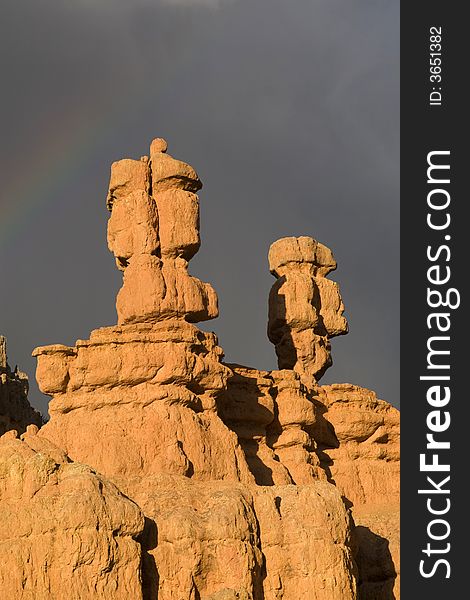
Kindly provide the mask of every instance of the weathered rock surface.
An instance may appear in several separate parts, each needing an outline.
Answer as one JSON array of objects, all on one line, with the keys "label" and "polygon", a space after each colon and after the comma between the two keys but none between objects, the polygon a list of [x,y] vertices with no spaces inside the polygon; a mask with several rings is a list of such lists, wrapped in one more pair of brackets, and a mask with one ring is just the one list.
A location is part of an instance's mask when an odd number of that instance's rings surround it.
[{"label": "weathered rock surface", "polygon": [[45,439],[36,435],[37,428],[31,425],[20,441],[12,430],[0,438],[0,553],[0,587],[2,600],[45,600],[67,598],[74,600],[111,599],[142,599],[142,587],[140,574],[141,548],[136,539],[143,531],[144,519],[138,506],[121,494],[117,488],[87,466],[70,462],[62,451]]},{"label": "weathered rock surface", "polygon": [[255,507],[259,522],[262,546],[266,562],[266,578],[264,584],[264,598],[268,600],[289,599],[307,600],[314,599],[342,600],[356,597],[356,570],[350,551],[351,524],[338,490],[326,481],[319,481],[309,485],[261,487],[256,490]]},{"label": "weathered rock surface", "polygon": [[[315,437],[316,429],[328,430],[323,418],[324,407],[318,400],[314,391],[303,384],[300,377],[295,371],[285,370],[268,372],[235,365],[229,365],[234,374],[228,379],[227,391],[221,395],[218,401],[219,414],[231,430],[235,431],[242,446],[251,471],[259,485],[288,484],[306,484],[321,479],[326,479],[326,473],[320,464]],[[329,443],[336,445],[336,438],[332,435]]]},{"label": "weathered rock surface", "polygon": [[90,340],[77,342],[76,348],[53,346],[35,349],[38,360],[37,376],[41,391],[55,396],[50,404],[51,419],[39,433],[62,447],[72,459],[92,465],[101,472],[112,477],[131,476],[137,472],[142,476],[164,473],[183,475],[202,480],[226,479],[248,483],[254,481],[234,433],[225,426],[216,413],[216,398],[224,388],[230,371],[220,361],[222,353],[213,334],[203,332],[184,320],[170,320],[155,324],[139,324],[106,328],[92,332]]},{"label": "weathered rock surface", "polygon": [[269,304],[268,337],[275,345],[280,369],[292,369],[300,374],[307,383],[314,385],[332,363],[329,338],[347,333],[348,329],[347,322],[343,315],[344,307],[337,284],[326,278],[327,274],[336,268],[336,263],[330,250],[312,238],[306,237],[280,239],[270,246],[269,261],[270,271],[277,279],[271,290]]},{"label": "weathered rock surface", "polygon": [[340,447],[326,451],[332,460],[330,468],[332,477],[339,488],[355,506],[371,504],[397,503],[399,499],[399,459],[400,455],[399,438],[399,411],[388,403],[378,399],[374,392],[361,387],[348,384],[336,384],[319,387],[319,397],[328,409],[325,417],[333,425]]},{"label": "weathered rock surface", "polygon": [[361,576],[360,587],[362,600],[391,600],[399,597],[399,570],[400,566],[399,543],[399,488],[400,482],[399,411],[389,404],[377,398],[375,392],[348,384],[323,386],[319,390],[319,396],[328,409],[325,417],[334,427],[339,443],[338,448],[325,450],[325,454],[329,457],[326,466],[330,476],[340,491],[352,504],[352,511],[356,525],[356,535],[359,547],[359,553],[357,559]]},{"label": "weathered rock surface", "polygon": [[254,511],[252,495],[245,485],[218,481],[201,483],[190,478],[172,475],[158,475],[151,477],[121,481],[120,485],[137,501],[147,515],[147,529],[143,544],[144,556],[144,597],[171,600],[175,598],[222,598],[233,599],[240,598],[253,599],[262,597],[264,568],[260,542],[258,521]]},{"label": "weathered rock surface", "polygon": [[[348,332],[338,285],[326,277],[337,265],[329,248],[310,237],[284,238],[270,246],[269,267],[276,279],[270,295],[268,333],[276,348],[280,370],[266,371],[225,363],[215,334],[200,331],[194,323],[217,316],[217,296],[211,286],[189,275],[188,262],[199,249],[199,178],[193,167],[168,155],[165,140],[153,140],[148,158],[119,160],[112,167],[107,203],[109,209],[108,244],[124,277],[117,299],[118,325],[92,331],[89,340],[80,340],[72,347],[57,345],[36,348],[38,384],[50,397],[50,421],[37,433],[32,429],[20,441],[11,433],[0,441],[0,506],[6,506],[0,543],[16,548],[21,560],[14,567],[14,577],[7,583],[7,570],[0,571],[0,585],[19,598],[74,598],[119,598],[153,600],[388,600],[398,599],[395,583],[397,535],[398,417],[396,411],[364,389],[346,385],[320,387],[317,382],[331,363],[330,338]],[[29,528],[10,540],[20,518]],[[21,508],[17,516],[12,508],[17,501]]]},{"label": "weathered rock surface", "polygon": [[108,246],[115,256],[118,268],[124,271],[123,286],[117,297],[118,324],[123,325],[128,323],[151,322],[173,318],[196,322],[214,318],[218,315],[217,296],[212,287],[189,275],[188,262],[199,248],[199,200],[195,192],[203,186],[193,168],[165,153],[167,146],[165,140],[157,139],[152,142],[150,157],[143,156],[140,160],[125,159],[113,163],[107,199],[107,206],[111,213],[108,226]]},{"label": "weathered rock surface", "polygon": [[6,346],[6,340],[4,336],[0,336],[0,436],[10,430],[16,430],[19,434],[23,433],[28,425],[33,424],[41,427],[41,415],[31,407],[27,398],[29,385],[27,375],[16,368],[13,372],[8,364]]},{"label": "weathered rock surface", "polygon": [[351,552],[351,531],[348,513],[337,489],[325,481],[306,486],[281,485],[264,487],[243,485],[225,481],[201,482],[179,476],[160,475],[151,477],[120,480],[119,484],[143,509],[147,517],[147,528],[143,543],[144,557],[144,597],[166,600],[176,598],[275,600],[279,598],[314,600],[324,599],[339,600],[356,598],[355,569]]}]

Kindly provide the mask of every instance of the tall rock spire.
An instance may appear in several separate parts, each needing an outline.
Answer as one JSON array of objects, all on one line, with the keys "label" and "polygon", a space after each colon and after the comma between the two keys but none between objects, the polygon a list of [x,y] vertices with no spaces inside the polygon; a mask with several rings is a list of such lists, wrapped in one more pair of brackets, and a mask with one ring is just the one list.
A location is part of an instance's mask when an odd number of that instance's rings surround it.
[{"label": "tall rock spire", "polygon": [[107,206],[111,213],[108,225],[108,246],[115,256],[118,268],[124,272],[124,282],[117,299],[118,324],[145,322],[154,322],[166,319],[183,319],[189,322],[204,321],[218,316],[217,297],[213,287],[188,274],[188,262],[196,253],[200,247],[199,224],[199,200],[196,193],[202,186],[197,174],[192,167],[166,153],[167,145],[164,139],[158,138],[151,143],[150,158],[145,156],[139,160],[125,159],[113,163],[107,199]]}]

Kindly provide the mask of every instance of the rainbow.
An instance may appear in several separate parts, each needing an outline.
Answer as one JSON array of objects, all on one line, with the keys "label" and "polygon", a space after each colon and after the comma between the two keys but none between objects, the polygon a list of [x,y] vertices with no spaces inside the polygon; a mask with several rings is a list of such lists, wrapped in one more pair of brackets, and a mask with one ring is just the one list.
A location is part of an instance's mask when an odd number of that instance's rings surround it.
[{"label": "rainbow", "polygon": [[[69,104],[63,115],[54,114],[54,121],[50,123],[47,137],[39,137],[37,144],[32,143],[30,155],[24,157],[24,161],[28,166],[27,170],[22,163],[21,169],[16,176],[12,176],[10,182],[5,180],[6,185],[2,191],[2,208],[0,216],[0,248],[12,243],[23,235],[44,211],[53,211],[55,206],[65,198],[63,192],[86,164],[98,157],[109,138],[114,136],[118,127],[126,124],[128,103],[122,102],[96,110],[85,110],[78,108],[72,111]],[[90,112],[95,114],[90,119]],[[142,105],[141,110],[146,110]]]}]

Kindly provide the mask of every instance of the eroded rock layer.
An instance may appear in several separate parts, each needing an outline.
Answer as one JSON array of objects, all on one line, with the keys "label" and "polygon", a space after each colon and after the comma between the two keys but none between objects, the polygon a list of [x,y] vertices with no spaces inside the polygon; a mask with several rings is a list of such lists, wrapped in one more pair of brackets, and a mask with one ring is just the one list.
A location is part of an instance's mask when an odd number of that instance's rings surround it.
[{"label": "eroded rock layer", "polygon": [[192,167],[166,154],[167,146],[164,140],[156,139],[151,144],[149,157],[145,156],[139,160],[125,159],[113,163],[107,199],[107,206],[111,213],[108,225],[108,246],[115,256],[117,267],[124,272],[123,285],[117,297],[118,324],[154,321],[180,317],[192,323],[214,318],[218,315],[217,298],[213,287],[188,274],[188,262],[198,250],[200,245],[199,228],[199,200],[195,192],[202,187],[199,177]]},{"label": "eroded rock layer", "polygon": [[313,385],[332,364],[329,341],[331,337],[347,333],[348,329],[347,321],[343,315],[344,307],[337,284],[325,277],[336,268],[336,262],[329,248],[309,237],[292,237],[281,239],[271,245],[269,252],[269,262],[270,272],[278,279],[271,289],[269,304],[268,337],[275,345],[280,369],[292,369],[300,374],[308,384]]},{"label": "eroded rock layer", "polygon": [[319,387],[319,395],[328,410],[325,416],[334,427],[339,443],[337,448],[324,451],[328,459],[325,465],[330,478],[352,505],[352,512],[356,525],[355,533],[359,550],[357,558],[360,574],[360,600],[391,600],[399,597],[399,575],[400,567],[399,534],[400,525],[399,512],[400,458],[399,435],[399,413],[397,409],[376,397],[375,393],[364,388],[348,384]]}]

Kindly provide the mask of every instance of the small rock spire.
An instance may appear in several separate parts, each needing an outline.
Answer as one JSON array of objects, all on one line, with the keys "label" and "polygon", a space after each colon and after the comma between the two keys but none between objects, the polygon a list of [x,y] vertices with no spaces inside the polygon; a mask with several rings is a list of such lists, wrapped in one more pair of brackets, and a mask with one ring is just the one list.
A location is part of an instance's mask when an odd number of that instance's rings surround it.
[{"label": "small rock spire", "polygon": [[273,243],[269,251],[269,267],[276,280],[271,290],[269,298],[268,337],[275,346],[280,369],[292,369],[305,378],[307,383],[317,382],[332,363],[329,339],[334,336],[346,334],[348,330],[347,321],[343,315],[344,307],[337,283],[326,278],[327,274],[336,268],[336,262],[330,249],[310,237],[285,237]]}]

